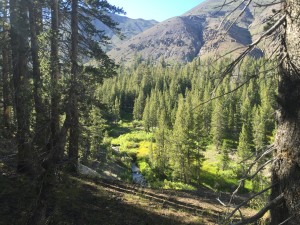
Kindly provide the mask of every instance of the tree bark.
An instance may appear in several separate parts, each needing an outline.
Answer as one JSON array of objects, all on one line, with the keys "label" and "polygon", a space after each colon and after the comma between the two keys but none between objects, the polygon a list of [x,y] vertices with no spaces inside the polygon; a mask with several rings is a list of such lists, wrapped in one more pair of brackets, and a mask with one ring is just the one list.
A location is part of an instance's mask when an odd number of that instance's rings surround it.
[{"label": "tree bark", "polygon": [[[59,43],[58,39],[59,31],[59,17],[58,19],[59,11],[59,5],[58,0],[53,0],[51,4],[51,32],[52,30],[51,37],[51,85],[52,87],[51,94],[51,141],[50,141],[52,148],[57,145],[56,141],[56,137],[59,132],[60,128],[59,106],[60,98],[60,94],[59,87],[58,83],[60,75],[59,64]],[[57,162],[63,158],[64,149],[60,149],[54,157]]]},{"label": "tree bark", "polygon": [[286,22],[285,33],[283,38],[284,54],[286,54],[286,60],[280,66],[280,77],[278,95],[279,110],[278,111],[278,129],[275,142],[276,150],[275,156],[277,160],[273,165],[272,170],[272,181],[274,184],[279,183],[272,190],[271,198],[274,199],[282,193],[284,194],[284,202],[271,210],[271,224],[279,224],[286,220],[286,224],[300,224],[300,193],[299,189],[300,185],[300,43],[299,39],[300,33],[300,0],[286,0],[284,6],[284,10],[286,14]]},{"label": "tree bark", "polygon": [[3,46],[2,53],[2,57],[3,61],[2,70],[3,90],[3,114],[4,124],[4,128],[7,133],[10,133],[11,113],[11,109],[9,90],[9,54],[8,50],[6,46]]},{"label": "tree bark", "polygon": [[72,75],[71,81],[70,96],[69,100],[70,108],[70,116],[71,122],[70,126],[69,149],[69,157],[71,168],[71,170],[76,171],[77,169],[79,149],[79,125],[78,102],[77,90],[78,84],[78,62],[77,64],[78,56],[78,35],[79,37],[78,30],[78,0],[72,0],[71,24],[71,33],[72,31],[71,38],[71,77]]},{"label": "tree bark", "polygon": [[10,89],[9,80],[10,72],[9,45],[9,37],[8,22],[6,18],[7,16],[7,11],[6,7],[8,4],[8,0],[4,1],[3,16],[3,23],[2,28],[3,26],[2,53],[2,74],[3,90],[2,88],[3,96],[3,115],[5,134],[8,137],[10,137],[11,129],[10,127],[11,123],[11,115],[12,107],[10,95]]},{"label": "tree bark", "polygon": [[29,78],[27,61],[28,45],[28,26],[27,9],[25,0],[10,0],[10,12],[11,34],[12,60],[14,91],[15,110],[17,121],[17,132],[16,137],[18,145],[18,172],[24,172],[33,173],[34,166],[33,157],[31,146],[30,129],[30,105],[31,103],[29,93]]},{"label": "tree bark", "polygon": [[42,85],[42,77],[40,67],[40,63],[38,53],[39,55],[39,50],[38,35],[40,32],[40,24],[39,24],[42,19],[38,17],[40,11],[38,8],[39,6],[37,0],[28,0],[29,21],[30,27],[31,52],[32,60],[32,73],[34,84],[33,97],[34,95],[35,111],[36,115],[35,122],[35,143],[39,151],[43,151],[41,150],[46,148],[45,147],[48,141],[48,125],[47,110],[42,97],[43,90]]}]

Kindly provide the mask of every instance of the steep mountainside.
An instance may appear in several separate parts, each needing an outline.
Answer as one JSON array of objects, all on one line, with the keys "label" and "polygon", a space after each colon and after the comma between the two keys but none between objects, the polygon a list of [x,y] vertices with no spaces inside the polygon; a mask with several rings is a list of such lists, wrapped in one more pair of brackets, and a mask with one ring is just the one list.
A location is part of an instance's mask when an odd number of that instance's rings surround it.
[{"label": "steep mountainside", "polygon": [[[137,35],[126,41],[121,43],[109,52],[109,56],[119,63],[122,62],[131,63],[137,56],[146,59],[158,60],[162,58],[169,62],[188,62],[192,60],[196,57],[220,56],[237,49],[232,54],[239,54],[245,46],[249,45],[256,37],[259,32],[263,31],[263,25],[260,24],[273,14],[269,8],[261,8],[253,6],[248,7],[233,26],[228,30],[230,21],[234,21],[237,16],[245,6],[245,4],[235,3],[228,6],[221,7],[224,1],[222,0],[208,0],[180,16],[168,19]],[[252,51],[251,55],[255,57],[259,57],[263,55],[263,51],[257,48]],[[267,3],[273,0],[259,0],[260,3]],[[239,8],[234,13],[230,14],[235,8]]]},{"label": "steep mountainside", "polygon": [[121,38],[114,31],[109,28],[104,24],[102,22],[98,21],[95,22],[98,29],[103,30],[104,30],[106,34],[111,40],[111,44],[107,46],[105,46],[106,50],[110,50],[111,49],[122,42],[129,39],[134,36],[150,28],[158,23],[158,22],[154,20],[134,19],[129,18],[125,16],[122,16],[114,14],[110,14],[110,15],[115,22],[119,23],[118,27],[121,29],[121,32],[123,36],[122,41]]}]

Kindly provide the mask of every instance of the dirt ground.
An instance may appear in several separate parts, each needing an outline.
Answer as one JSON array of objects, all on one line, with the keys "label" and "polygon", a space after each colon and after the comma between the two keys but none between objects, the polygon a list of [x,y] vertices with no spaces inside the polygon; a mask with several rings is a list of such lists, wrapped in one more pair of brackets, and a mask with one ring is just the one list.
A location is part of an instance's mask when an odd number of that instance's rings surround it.
[{"label": "dirt ground", "polygon": [[[204,187],[194,191],[163,190],[144,188],[128,183],[116,180],[100,178],[89,178],[81,176],[72,176],[62,173],[58,175],[58,181],[53,185],[52,190],[47,199],[46,224],[83,225],[152,225],[225,224],[224,220],[226,216],[232,209],[232,207],[226,207],[221,204],[219,200],[226,203],[230,200],[230,195],[225,193],[216,193]],[[15,172],[14,164],[8,160],[0,161],[0,200],[1,204],[0,217],[0,225],[17,224],[28,224],[26,221],[32,212],[39,197],[39,191],[36,185],[36,181]],[[247,217],[255,213],[255,211],[244,207],[242,210],[243,215]],[[241,198],[236,198],[233,203],[237,204],[244,200]],[[237,214],[234,219],[239,219]]]}]

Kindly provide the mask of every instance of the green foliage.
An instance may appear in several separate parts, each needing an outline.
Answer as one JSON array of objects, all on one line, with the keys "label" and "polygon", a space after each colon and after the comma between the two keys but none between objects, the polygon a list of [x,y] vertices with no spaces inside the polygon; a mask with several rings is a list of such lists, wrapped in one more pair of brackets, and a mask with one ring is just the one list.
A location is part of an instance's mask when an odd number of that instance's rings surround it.
[{"label": "green foliage", "polygon": [[[199,184],[204,183],[211,187],[218,186],[229,190],[237,181],[237,177],[241,177],[246,170],[247,162],[240,166],[232,161],[250,160],[254,152],[269,144],[275,127],[275,123],[272,117],[275,91],[269,87],[277,86],[271,69],[260,71],[260,67],[269,67],[272,63],[267,62],[263,59],[259,60],[245,59],[244,64],[240,66],[239,77],[227,76],[220,82],[218,72],[229,61],[225,59],[212,67],[208,61],[195,61],[186,65],[162,66],[156,66],[139,63],[133,68],[121,68],[118,77],[105,80],[103,86],[98,89],[99,98],[108,105],[120,98],[120,116],[132,113],[134,120],[134,129],[144,129],[144,133],[137,131],[146,137],[149,133],[151,137],[139,139],[131,142],[129,137],[122,136],[112,143],[121,145],[121,150],[135,155],[139,159],[147,163],[147,170],[153,182],[160,182],[164,179],[187,183]],[[214,164],[209,164],[211,168],[205,167],[207,158],[205,153],[210,144],[214,145],[216,154]],[[259,79],[251,80],[233,92],[232,91],[254,75]],[[210,101],[211,97],[217,97],[214,101]],[[134,131],[133,135],[138,135]],[[254,183],[253,188],[257,188]]]},{"label": "green foliage", "polygon": [[133,132],[121,135],[118,138],[112,139],[111,144],[120,146],[120,150],[126,152],[133,151],[137,154],[140,146],[140,142],[147,141],[151,140],[153,138],[153,134],[152,133],[148,133],[144,131],[133,131]]},{"label": "green foliage", "polygon": [[224,139],[223,142],[221,150],[220,164],[219,168],[222,170],[227,170],[229,167],[230,158],[229,156],[231,147],[229,141],[229,140]]},{"label": "green foliage", "polygon": [[184,190],[197,190],[194,186],[186,184],[187,183],[178,182],[174,182],[166,180],[164,180],[163,183],[163,188],[166,189]]}]

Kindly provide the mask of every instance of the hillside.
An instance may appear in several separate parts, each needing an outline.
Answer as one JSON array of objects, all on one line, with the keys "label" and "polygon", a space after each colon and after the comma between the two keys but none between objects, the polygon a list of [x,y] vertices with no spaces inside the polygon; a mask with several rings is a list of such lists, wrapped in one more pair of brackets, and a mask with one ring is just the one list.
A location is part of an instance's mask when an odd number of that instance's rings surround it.
[{"label": "hillside", "polygon": [[[243,48],[251,43],[263,29],[262,23],[272,14],[271,8],[265,9],[252,6],[246,9],[242,16],[238,19],[237,23],[230,28],[227,33],[226,29],[220,29],[220,25],[224,19],[237,5],[237,3],[219,8],[223,4],[222,0],[213,1],[208,0],[180,16],[172,18],[162,22],[118,45],[108,53],[110,57],[114,59],[117,63],[123,62],[130,63],[138,56],[147,59],[158,60],[163,57],[167,62],[188,62],[197,57],[219,56],[230,52],[235,49],[240,49],[234,52],[234,55],[239,54]],[[243,3],[238,8],[238,10],[226,19],[228,20],[224,27],[228,27],[229,21],[233,21],[245,6]],[[260,58],[263,54],[262,50],[257,48],[251,52],[251,56]],[[270,0],[265,0],[264,4]]]},{"label": "hillside", "polygon": [[109,50],[121,43],[142,32],[150,28],[158,23],[158,22],[154,20],[134,19],[129,18],[125,16],[121,16],[116,14],[110,14],[113,20],[119,24],[118,26],[120,29],[123,36],[123,38],[120,38],[120,35],[117,34],[112,30],[100,21],[99,20],[95,21],[95,23],[96,27],[100,30],[104,30],[106,34],[111,40],[111,44],[107,46],[105,46],[105,50]]},{"label": "hillside", "polygon": [[[215,199],[219,197],[224,201],[228,201],[229,196],[225,194],[218,195],[205,188],[200,189],[196,191],[182,191],[141,189],[131,184],[116,181],[100,179],[94,180],[83,177],[75,177],[64,174],[60,174],[64,182],[56,183],[52,190],[48,195],[47,210],[47,224],[72,224],[91,225],[95,224],[110,225],[129,225],[136,224],[147,225],[154,224],[165,225],[180,224],[184,225],[193,224],[217,224],[223,217],[228,208],[224,207]],[[1,193],[0,198],[3,207],[0,213],[0,224],[28,224],[27,218],[31,213],[35,206],[35,202],[39,197],[35,195],[33,182],[30,182],[29,178],[15,173],[12,168],[1,161],[0,166],[1,173],[0,178]],[[256,211],[244,208],[242,211],[246,216],[252,215]],[[236,199],[237,203],[243,199]]]}]

